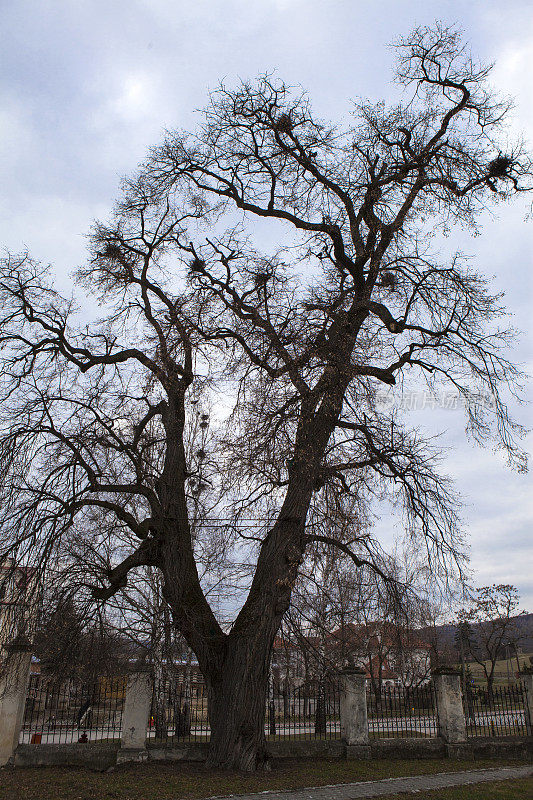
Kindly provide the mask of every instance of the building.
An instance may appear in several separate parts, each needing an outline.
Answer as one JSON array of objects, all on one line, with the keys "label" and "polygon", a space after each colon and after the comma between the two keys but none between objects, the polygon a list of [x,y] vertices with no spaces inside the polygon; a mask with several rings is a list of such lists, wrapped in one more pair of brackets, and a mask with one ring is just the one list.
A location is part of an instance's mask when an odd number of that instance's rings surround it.
[{"label": "building", "polygon": [[362,625],[350,623],[321,637],[302,635],[298,641],[284,637],[277,637],[274,642],[271,664],[272,679],[275,686],[285,684],[295,686],[324,677],[348,666],[357,667],[366,670],[368,683],[374,686],[402,687],[407,688],[419,685],[429,680],[431,671],[431,648],[415,631],[404,629],[384,620]]},{"label": "building", "polygon": [[332,650],[336,655],[335,659],[336,663],[359,667],[366,670],[368,680],[373,685],[403,687],[407,688],[419,685],[428,681],[431,673],[431,647],[413,630],[399,626],[391,622],[378,620],[364,625],[358,625],[351,623],[331,633]]},{"label": "building", "polygon": [[0,565],[0,661],[5,655],[5,647],[18,636],[30,637],[36,620],[38,601],[36,591],[36,571],[32,568],[18,565],[11,559],[5,559]]}]

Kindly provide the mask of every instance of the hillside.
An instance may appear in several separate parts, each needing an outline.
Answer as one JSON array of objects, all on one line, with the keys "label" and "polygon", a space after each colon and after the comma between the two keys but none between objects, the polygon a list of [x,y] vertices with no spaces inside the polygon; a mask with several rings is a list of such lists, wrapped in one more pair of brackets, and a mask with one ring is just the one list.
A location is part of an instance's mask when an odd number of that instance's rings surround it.
[{"label": "hillside", "polygon": [[[443,654],[447,653],[450,654],[455,653],[455,645],[456,625],[449,623],[437,626],[431,629],[424,629],[424,637],[428,641],[435,642],[438,651]],[[513,618],[516,626],[520,633],[520,641],[518,647],[519,653],[529,654],[533,653],[533,613],[528,613]],[[480,625],[472,625],[474,632]],[[459,654],[455,654],[457,658]]]}]

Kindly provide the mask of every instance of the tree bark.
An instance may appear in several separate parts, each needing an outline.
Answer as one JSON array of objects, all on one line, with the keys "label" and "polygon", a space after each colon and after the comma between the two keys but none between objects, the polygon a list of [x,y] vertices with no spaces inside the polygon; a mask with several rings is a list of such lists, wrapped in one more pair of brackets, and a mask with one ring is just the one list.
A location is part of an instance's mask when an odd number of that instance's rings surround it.
[{"label": "tree bark", "polygon": [[493,689],[495,668],[495,664],[493,664],[491,669],[487,676],[487,698],[489,703],[492,699],[493,693]]},{"label": "tree bark", "polygon": [[264,727],[269,674],[270,642],[265,639],[250,652],[248,643],[243,638],[229,643],[228,654],[218,680],[208,680],[208,704],[211,733],[210,746],[206,766],[222,769],[235,769],[248,772],[263,769],[268,769],[269,765]]}]

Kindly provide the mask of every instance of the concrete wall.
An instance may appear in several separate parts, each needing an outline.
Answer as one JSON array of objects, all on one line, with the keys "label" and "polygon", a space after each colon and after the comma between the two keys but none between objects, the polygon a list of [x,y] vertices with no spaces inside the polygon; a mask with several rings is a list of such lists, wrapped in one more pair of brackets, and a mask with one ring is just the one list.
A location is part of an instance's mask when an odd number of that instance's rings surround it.
[{"label": "concrete wall", "polygon": [[0,678],[0,768],[12,760],[15,748],[17,747],[24,711],[31,659],[31,649],[28,644],[22,642],[12,643],[8,649],[8,659],[4,674]]},{"label": "concrete wall", "polygon": [[[480,737],[461,744],[459,751],[454,751],[440,739],[383,739],[371,741],[370,750],[372,759],[420,759],[452,757],[464,759],[507,758],[522,758],[527,761],[533,754],[533,739],[484,739]],[[121,752],[118,744],[101,744],[93,742],[84,744],[44,745],[19,745],[15,753],[15,766],[27,767],[36,766],[75,766],[104,771],[117,763]],[[358,758],[352,746],[346,745],[340,740],[309,740],[308,741],[268,742],[269,755],[275,760],[290,759],[333,759]],[[197,743],[165,748],[159,746],[146,748],[149,761],[196,763],[205,761],[209,743]]]},{"label": "concrete wall", "polygon": [[37,745],[21,744],[16,748],[14,762],[16,767],[59,766],[71,766],[84,767],[96,770],[103,771],[115,765],[117,761],[117,755],[119,748],[119,743],[113,745],[90,742],[83,744],[43,744]]},{"label": "concrete wall", "polygon": [[521,679],[525,687],[526,693],[526,700],[527,704],[526,713],[526,724],[529,735],[533,735],[533,667],[529,667],[522,672]]},{"label": "concrete wall", "polygon": [[365,670],[355,669],[342,670],[340,677],[340,709],[341,731],[342,738],[347,745],[354,745],[360,747],[369,746],[369,735],[367,715],[366,686]]},{"label": "concrete wall", "polygon": [[533,754],[533,737],[525,739],[486,739],[482,738],[469,740],[471,750],[473,758],[519,758],[530,759]]},{"label": "concrete wall", "polygon": [[186,762],[203,762],[206,760],[209,746],[208,743],[198,743],[194,744],[184,744],[180,746],[169,747],[153,746],[148,745],[148,756],[150,761],[164,761],[171,762],[175,761]]},{"label": "concrete wall", "polygon": [[145,746],[146,734],[149,719],[152,694],[152,680],[149,668],[132,673],[129,677],[127,686],[123,712],[122,727],[121,747],[128,750],[143,750]]},{"label": "concrete wall", "polygon": [[285,742],[280,741],[270,742],[267,745],[267,749],[271,757],[275,759],[297,758],[300,759],[308,758],[313,759],[344,759],[346,756],[346,744],[340,740],[297,740]]},{"label": "concrete wall", "polygon": [[376,739],[371,741],[371,757],[374,759],[411,759],[442,758],[447,756],[445,744],[441,738],[424,738],[418,739],[414,738],[404,739],[395,738],[397,739]]},{"label": "concrete wall", "polygon": [[462,699],[460,676],[454,671],[442,671],[434,675],[437,700],[440,734],[444,741],[450,743],[461,743],[466,741],[466,730]]}]

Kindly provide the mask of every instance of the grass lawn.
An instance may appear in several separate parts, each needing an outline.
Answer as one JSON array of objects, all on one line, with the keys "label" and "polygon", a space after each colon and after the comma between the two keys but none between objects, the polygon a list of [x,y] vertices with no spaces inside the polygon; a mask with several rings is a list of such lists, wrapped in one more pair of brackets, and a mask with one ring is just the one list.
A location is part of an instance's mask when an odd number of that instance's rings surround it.
[{"label": "grass lawn", "polygon": [[[417,796],[424,800],[530,800],[533,796],[533,778],[522,779],[484,783],[426,792]],[[383,796],[379,800],[405,800],[410,797],[416,796],[403,794]]]},{"label": "grass lawn", "polygon": [[[124,765],[109,773],[98,773],[78,768],[43,767],[30,769],[0,769],[0,800],[181,800],[280,789],[294,789],[311,786],[421,774],[520,764],[525,762],[500,759],[469,761],[458,761],[450,759],[429,759],[425,760],[376,760],[371,762],[314,760],[287,762],[274,766],[271,772],[252,775],[239,773],[207,772],[201,765],[187,764],[152,763],[140,765]],[[489,784],[483,784],[478,790],[471,786],[455,790],[456,794],[437,792],[431,794],[432,800],[463,798],[470,800],[501,798],[508,800],[532,797],[532,782],[516,781],[505,783],[507,794],[489,794]],[[518,787],[515,794],[510,793],[513,783]]]},{"label": "grass lawn", "polygon": [[[509,677],[512,684],[517,681],[516,673],[518,665],[514,656],[509,663],[508,660],[497,660],[495,670],[495,686],[507,685]],[[469,662],[468,666],[477,685],[482,687],[486,686],[486,682],[482,667],[475,662]],[[533,653],[519,654],[519,662],[522,669],[530,664],[530,657],[533,657]],[[488,660],[484,663],[489,665]],[[455,665],[460,668],[460,664]]]}]

